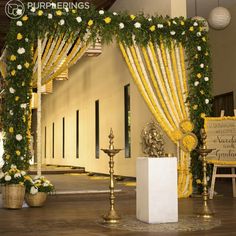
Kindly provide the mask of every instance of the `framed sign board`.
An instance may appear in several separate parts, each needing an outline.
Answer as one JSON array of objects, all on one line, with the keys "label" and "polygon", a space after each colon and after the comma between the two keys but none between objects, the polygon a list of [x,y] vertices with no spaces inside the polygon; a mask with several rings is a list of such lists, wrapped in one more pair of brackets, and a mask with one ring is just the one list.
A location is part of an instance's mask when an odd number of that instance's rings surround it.
[{"label": "framed sign board", "polygon": [[205,120],[205,128],[207,136],[207,148],[211,149],[215,149],[207,156],[207,160],[209,163],[220,164],[236,164],[236,116],[232,117],[206,117]]}]

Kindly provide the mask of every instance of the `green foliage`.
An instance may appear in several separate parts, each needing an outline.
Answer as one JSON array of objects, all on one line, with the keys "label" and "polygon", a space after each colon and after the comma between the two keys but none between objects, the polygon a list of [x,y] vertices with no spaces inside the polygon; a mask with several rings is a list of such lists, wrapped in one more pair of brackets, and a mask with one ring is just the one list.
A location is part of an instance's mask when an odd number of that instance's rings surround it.
[{"label": "green foliage", "polygon": [[[5,159],[4,171],[9,170],[11,165],[14,164],[20,169],[27,169],[30,157],[29,150],[29,140],[30,102],[32,86],[33,51],[35,50],[37,37],[43,38],[46,35],[56,38],[63,34],[67,37],[80,38],[84,41],[84,37],[88,32],[89,38],[88,42],[95,42],[98,37],[104,43],[109,43],[114,40],[125,43],[127,45],[132,45],[135,39],[136,43],[142,46],[146,46],[150,41],[159,44],[161,39],[168,46],[172,40],[182,43],[185,49],[189,75],[188,83],[189,89],[188,98],[186,102],[189,106],[191,115],[191,119],[195,125],[194,133],[199,137],[199,132],[203,125],[203,115],[210,116],[211,108],[211,81],[210,52],[208,44],[208,36],[206,31],[204,31],[204,22],[190,19],[162,17],[157,16],[145,17],[142,13],[135,16],[131,16],[125,12],[118,13],[97,11],[93,8],[86,10],[59,10],[53,9],[32,11],[28,9],[24,16],[21,19],[12,21],[7,40],[7,67],[8,75],[6,79],[5,98],[3,121],[5,135],[4,150],[5,148],[4,161]],[[192,170],[194,179],[197,179],[201,171],[197,153],[193,151],[192,158]],[[19,134],[23,136],[22,140],[17,140],[15,136]],[[22,108],[22,104],[26,104],[26,108]],[[22,38],[18,35],[22,34]]]}]

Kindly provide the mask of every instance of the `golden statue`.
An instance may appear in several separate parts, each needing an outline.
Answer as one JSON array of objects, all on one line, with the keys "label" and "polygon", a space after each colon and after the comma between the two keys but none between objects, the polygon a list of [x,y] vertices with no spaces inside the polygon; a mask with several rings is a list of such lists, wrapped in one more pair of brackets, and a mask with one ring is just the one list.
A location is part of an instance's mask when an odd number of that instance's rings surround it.
[{"label": "golden statue", "polygon": [[160,130],[160,126],[159,128],[158,124],[153,121],[147,124],[146,124],[142,131],[141,135],[142,141],[142,145],[143,153],[151,157],[159,157],[164,155],[164,146],[163,135],[161,131]]}]

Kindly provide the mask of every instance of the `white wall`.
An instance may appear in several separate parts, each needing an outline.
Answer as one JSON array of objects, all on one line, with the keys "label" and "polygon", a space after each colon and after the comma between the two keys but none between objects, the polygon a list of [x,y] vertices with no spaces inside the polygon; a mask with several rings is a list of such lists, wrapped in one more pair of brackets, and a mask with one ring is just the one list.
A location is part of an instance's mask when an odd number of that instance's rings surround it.
[{"label": "white wall", "polygon": [[214,95],[217,95],[233,91],[235,99],[234,99],[236,107],[236,5],[229,9],[231,14],[231,23],[226,29],[222,30],[216,30],[210,29],[209,34],[212,53],[212,58],[213,80],[213,89]]}]

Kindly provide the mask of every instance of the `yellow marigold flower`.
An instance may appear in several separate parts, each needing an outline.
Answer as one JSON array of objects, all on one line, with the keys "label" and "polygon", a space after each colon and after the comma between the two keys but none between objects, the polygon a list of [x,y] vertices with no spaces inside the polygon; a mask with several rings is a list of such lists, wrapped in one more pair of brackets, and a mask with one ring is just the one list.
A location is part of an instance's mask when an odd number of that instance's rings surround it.
[{"label": "yellow marigold flower", "polygon": [[27,62],[23,65],[27,68],[29,68],[30,64]]},{"label": "yellow marigold flower", "polygon": [[23,37],[24,36],[20,33],[18,33],[17,36],[17,40],[21,40]]},{"label": "yellow marigold flower", "polygon": [[199,31],[202,31],[203,29],[203,27],[199,27]]},{"label": "yellow marigold flower", "polygon": [[109,17],[107,17],[104,19],[105,23],[109,24],[111,22],[111,18]]},{"label": "yellow marigold flower", "polygon": [[21,154],[22,153],[18,150],[15,151],[17,152],[15,152],[17,156],[20,156]]},{"label": "yellow marigold flower", "polygon": [[10,61],[15,61],[16,60],[16,56],[15,55],[11,55],[10,57]]},{"label": "yellow marigold flower", "polygon": [[167,22],[170,27],[171,23],[170,20],[169,22],[168,20]]},{"label": "yellow marigold flower", "polygon": [[197,179],[196,182],[197,184],[201,184],[201,180],[199,179]]},{"label": "yellow marigold flower", "polygon": [[136,17],[135,15],[130,15],[130,17],[133,21]]},{"label": "yellow marigold flower", "polygon": [[193,109],[196,110],[197,110],[198,106],[196,103],[194,106],[193,104]]},{"label": "yellow marigold flower", "polygon": [[23,186],[25,184],[23,182],[19,182],[19,184]]},{"label": "yellow marigold flower", "polygon": [[61,10],[57,10],[56,13],[57,16],[61,16],[62,15],[62,11]]},{"label": "yellow marigold flower", "polygon": [[194,128],[194,126],[192,122],[188,120],[185,120],[181,121],[179,125],[182,131],[185,132],[191,132]]},{"label": "yellow marigold flower", "polygon": [[194,149],[196,145],[196,141],[194,137],[190,135],[185,135],[187,136],[183,137],[182,141],[183,145],[189,152],[193,150]]},{"label": "yellow marigold flower", "polygon": [[189,29],[189,31],[194,31],[194,27],[192,25]]},{"label": "yellow marigold flower", "polygon": [[7,155],[6,158],[6,160],[9,160],[10,159],[10,155]]},{"label": "yellow marigold flower", "polygon": [[206,114],[205,113],[201,113],[200,116],[201,118],[205,118],[206,116]]},{"label": "yellow marigold flower", "polygon": [[202,37],[202,41],[206,42],[206,38],[204,37]]},{"label": "yellow marigold flower", "polygon": [[181,139],[183,134],[182,133],[180,130],[176,130],[172,132],[172,137],[175,138],[173,139],[177,141]]},{"label": "yellow marigold flower", "polygon": [[25,82],[22,82],[22,86],[25,86]]},{"label": "yellow marigold flower", "polygon": [[27,21],[28,20],[28,16],[26,15],[22,17],[23,22],[24,21]]},{"label": "yellow marigold flower", "polygon": [[156,27],[157,26],[153,25],[149,28],[151,30],[149,31],[153,31],[151,32],[155,31]]},{"label": "yellow marigold flower", "polygon": [[32,84],[34,83],[30,82],[30,86],[34,85]]},{"label": "yellow marigold flower", "polygon": [[19,96],[16,96],[15,99],[15,101],[18,101],[19,100]]},{"label": "yellow marigold flower", "polygon": [[198,59],[198,54],[195,54],[195,59]]},{"label": "yellow marigold flower", "polygon": [[182,26],[186,24],[184,23],[186,22],[182,21],[180,23]]},{"label": "yellow marigold flower", "polygon": [[29,180],[30,182],[31,178],[29,175],[25,175],[24,178],[25,180]]},{"label": "yellow marigold flower", "polygon": [[12,70],[11,73],[12,76],[15,76],[16,72],[16,70]]},{"label": "yellow marigold flower", "polygon": [[208,56],[210,54],[207,52],[206,51],[205,56]]},{"label": "yellow marigold flower", "polygon": [[43,11],[41,10],[40,10],[37,12],[38,16],[42,16],[43,15]]},{"label": "yellow marigold flower", "polygon": [[88,26],[92,26],[94,22],[92,22],[94,21],[90,19],[88,22]]},{"label": "yellow marigold flower", "polygon": [[10,127],[9,130],[10,133],[13,133],[14,132],[14,128],[12,127]]},{"label": "yellow marigold flower", "polygon": [[197,75],[197,79],[198,77],[199,79],[202,77],[201,73],[198,73]]},{"label": "yellow marigold flower", "polygon": [[72,13],[74,13],[75,15],[76,11],[75,9],[74,9],[72,9]]},{"label": "yellow marigold flower", "polygon": [[24,116],[22,117],[24,124],[26,121],[26,117]]},{"label": "yellow marigold flower", "polygon": [[200,92],[202,95],[206,93],[202,90],[200,90]]}]

